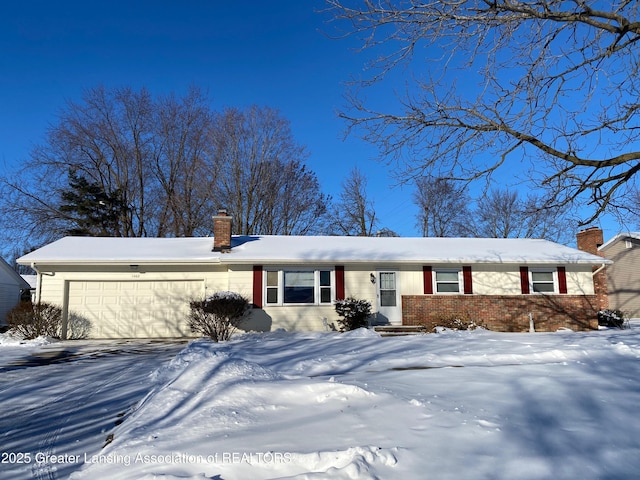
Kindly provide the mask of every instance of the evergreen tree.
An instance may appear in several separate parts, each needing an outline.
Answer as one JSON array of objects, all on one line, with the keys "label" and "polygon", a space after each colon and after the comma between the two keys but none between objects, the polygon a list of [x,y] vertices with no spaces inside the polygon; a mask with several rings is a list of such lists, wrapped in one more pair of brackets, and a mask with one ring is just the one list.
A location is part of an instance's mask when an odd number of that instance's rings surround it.
[{"label": "evergreen tree", "polygon": [[112,192],[107,192],[97,183],[91,183],[85,178],[79,175],[77,171],[69,170],[69,190],[62,192],[61,196],[63,203],[59,210],[68,215],[68,220],[76,225],[66,231],[69,235],[90,236],[121,236],[120,221],[121,217],[127,213],[127,206],[123,198],[122,190],[118,189]]}]

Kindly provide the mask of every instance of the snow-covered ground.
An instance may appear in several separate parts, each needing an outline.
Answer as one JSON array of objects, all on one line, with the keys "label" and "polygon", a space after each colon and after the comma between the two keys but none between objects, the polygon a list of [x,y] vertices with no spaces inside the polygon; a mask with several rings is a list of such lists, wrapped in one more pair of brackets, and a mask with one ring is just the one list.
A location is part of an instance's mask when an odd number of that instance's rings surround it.
[{"label": "snow-covered ground", "polygon": [[148,376],[161,365],[170,361],[183,349],[187,342],[93,341],[55,342],[42,338],[35,341],[23,342],[5,335],[0,336],[0,479],[20,480],[66,478],[84,464],[80,456],[99,452],[113,428],[154,386]]},{"label": "snow-covered ground", "polygon": [[[524,334],[495,333],[481,330],[406,337],[381,337],[367,329],[348,333],[288,333],[246,334],[224,344],[195,339],[171,361],[141,381],[149,383],[149,392],[111,432],[114,439],[107,445],[79,446],[73,479],[209,478],[226,480],[291,478],[300,479],[579,479],[637,479],[640,465],[640,324],[634,322],[631,329],[578,333],[568,332]],[[27,377],[40,368],[21,370]],[[0,347],[0,361],[4,351],[21,347]],[[50,457],[45,462],[66,459]],[[105,369],[111,360],[105,357]]]}]

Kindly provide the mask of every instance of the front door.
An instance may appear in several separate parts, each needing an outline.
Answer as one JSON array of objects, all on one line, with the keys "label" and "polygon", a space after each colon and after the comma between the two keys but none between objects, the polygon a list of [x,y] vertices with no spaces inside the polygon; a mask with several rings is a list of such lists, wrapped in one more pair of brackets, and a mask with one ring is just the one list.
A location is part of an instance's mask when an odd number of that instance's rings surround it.
[{"label": "front door", "polygon": [[398,272],[394,271],[378,271],[377,292],[377,304],[378,302],[377,321],[378,324],[402,324],[402,319],[401,302],[398,281]]}]

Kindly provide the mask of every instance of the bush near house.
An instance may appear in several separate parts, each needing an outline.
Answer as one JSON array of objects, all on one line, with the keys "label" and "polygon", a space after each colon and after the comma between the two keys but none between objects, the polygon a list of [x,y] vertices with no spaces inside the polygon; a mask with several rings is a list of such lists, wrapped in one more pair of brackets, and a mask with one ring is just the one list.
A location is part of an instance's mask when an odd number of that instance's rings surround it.
[{"label": "bush near house", "polygon": [[341,332],[353,330],[368,326],[368,319],[371,314],[371,303],[365,300],[360,300],[350,297],[343,300],[336,301],[335,306],[336,313],[342,318],[338,320]]},{"label": "bush near house", "polygon": [[249,306],[248,300],[240,294],[232,292],[218,292],[203,300],[194,300],[190,302],[189,326],[192,332],[201,334],[209,337],[216,342],[229,340],[240,325]]},{"label": "bush near house", "polygon": [[601,326],[611,327],[616,328],[623,329],[625,325],[625,316],[623,312],[619,310],[614,310],[606,309],[598,312],[598,324]]},{"label": "bush near house", "polygon": [[62,316],[62,311],[60,307],[47,303],[33,304],[30,302],[21,302],[7,313],[7,322],[10,332],[20,335],[25,339],[33,339],[41,336],[60,337]]},{"label": "bush near house", "polygon": [[483,325],[478,323],[467,314],[459,314],[457,315],[441,316],[436,319],[433,331],[436,332],[443,330],[474,330],[477,328],[487,328]]}]

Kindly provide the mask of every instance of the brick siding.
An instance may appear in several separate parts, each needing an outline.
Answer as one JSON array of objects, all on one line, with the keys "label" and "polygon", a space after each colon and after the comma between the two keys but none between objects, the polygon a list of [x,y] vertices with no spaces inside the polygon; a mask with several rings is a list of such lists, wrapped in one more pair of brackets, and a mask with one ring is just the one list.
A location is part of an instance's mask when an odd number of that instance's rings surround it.
[{"label": "brick siding", "polygon": [[402,295],[402,311],[403,325],[422,325],[430,332],[445,319],[460,318],[474,321],[493,331],[512,332],[529,331],[529,313],[532,313],[536,331],[555,331],[561,328],[568,328],[575,331],[593,330],[598,328],[597,313],[599,309],[599,303],[596,295],[536,295]]}]

